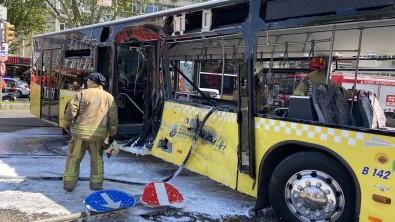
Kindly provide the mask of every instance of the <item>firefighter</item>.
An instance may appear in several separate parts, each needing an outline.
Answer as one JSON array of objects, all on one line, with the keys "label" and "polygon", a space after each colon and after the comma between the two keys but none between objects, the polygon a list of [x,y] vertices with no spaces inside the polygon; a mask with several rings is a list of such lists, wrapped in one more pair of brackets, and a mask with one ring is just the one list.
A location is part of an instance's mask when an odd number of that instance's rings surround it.
[{"label": "firefighter", "polygon": [[104,91],[103,86],[105,86],[106,80],[102,74],[98,73],[91,73],[88,77],[87,84],[89,89],[84,89],[78,92],[70,101],[65,111],[63,127],[71,136],[68,148],[68,156],[63,179],[64,183],[64,190],[70,192],[74,190],[79,176],[80,163],[87,149],[90,156],[90,190],[98,190],[102,189],[103,175],[104,169],[102,155],[104,141],[109,135],[111,145],[114,135],[116,134],[118,125],[118,118],[117,107],[113,97],[110,93]]},{"label": "firefighter", "polygon": [[264,78],[264,74],[262,69],[260,72],[254,75],[254,85],[255,91],[256,105],[255,112],[266,114],[270,113],[271,112],[271,108],[267,101],[268,98],[267,93],[267,89],[266,78]]},{"label": "firefighter", "polygon": [[[267,101],[267,88],[263,73],[261,70],[259,74],[255,73],[254,76],[254,93],[255,101],[254,112],[266,114],[271,112],[271,110],[270,106]],[[240,94],[242,102],[242,110],[247,110],[248,105],[247,84],[246,79],[243,77],[241,81],[241,85]],[[238,95],[239,93],[236,86],[235,89],[233,93],[233,98],[234,100],[238,100]]]},{"label": "firefighter", "polygon": [[[312,94],[312,89],[314,85],[320,83],[325,84],[326,82],[326,73],[325,75],[326,64],[325,60],[321,57],[316,57],[310,62],[309,67],[310,73],[300,82],[296,88],[293,93],[293,95],[298,96],[311,96]],[[329,88],[334,88],[337,90],[342,90],[346,99],[349,99],[356,95],[357,90],[355,89],[349,90],[345,90],[342,86],[338,86],[336,83],[329,79],[328,84]]]}]

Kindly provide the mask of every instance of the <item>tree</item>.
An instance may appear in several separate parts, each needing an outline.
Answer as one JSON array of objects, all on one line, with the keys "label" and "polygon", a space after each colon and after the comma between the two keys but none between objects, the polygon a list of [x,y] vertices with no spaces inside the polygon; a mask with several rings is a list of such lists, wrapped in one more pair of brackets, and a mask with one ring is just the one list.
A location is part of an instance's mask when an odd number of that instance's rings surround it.
[{"label": "tree", "polygon": [[97,4],[97,0],[58,0],[60,7],[56,7],[51,0],[45,0],[50,9],[50,13],[55,17],[59,19],[60,22],[65,24],[66,27],[71,28],[92,24],[114,20],[120,17],[127,17],[142,13],[145,11],[143,10],[133,10],[138,8],[144,9],[148,3],[154,2],[151,0],[112,0],[112,6],[108,7],[100,6]]},{"label": "tree", "polygon": [[9,53],[13,53],[16,49],[27,46],[31,46],[31,40],[33,35],[45,32],[47,28],[46,14],[48,16],[48,12],[46,4],[44,0],[23,0],[25,1],[17,0],[0,0],[0,4],[4,5],[8,9],[7,14],[7,21],[14,25],[15,25],[15,34],[16,38],[10,45],[9,49]]}]

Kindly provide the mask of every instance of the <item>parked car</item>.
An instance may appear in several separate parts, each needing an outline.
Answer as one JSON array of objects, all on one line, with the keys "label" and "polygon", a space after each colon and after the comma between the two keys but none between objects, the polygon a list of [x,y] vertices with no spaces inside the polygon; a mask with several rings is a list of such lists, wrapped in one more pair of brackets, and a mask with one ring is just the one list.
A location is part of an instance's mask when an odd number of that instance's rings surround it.
[{"label": "parked car", "polygon": [[15,102],[16,100],[15,95],[14,97],[13,93],[5,93],[7,94],[3,94],[2,99],[2,101],[8,101]]},{"label": "parked car", "polygon": [[13,92],[15,97],[18,98],[22,97],[23,96],[29,96],[30,94],[30,89],[28,85],[29,84],[25,82],[17,79],[11,78],[3,78],[6,84],[5,89],[6,92]]}]

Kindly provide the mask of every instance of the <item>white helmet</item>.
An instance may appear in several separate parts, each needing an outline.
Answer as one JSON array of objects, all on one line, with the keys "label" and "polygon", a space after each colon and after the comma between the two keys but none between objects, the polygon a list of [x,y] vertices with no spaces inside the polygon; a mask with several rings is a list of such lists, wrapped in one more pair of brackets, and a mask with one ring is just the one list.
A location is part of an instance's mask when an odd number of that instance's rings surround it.
[{"label": "white helmet", "polygon": [[116,141],[114,139],[113,142],[111,144],[107,144],[105,143],[104,145],[103,154],[106,154],[107,156],[107,158],[109,158],[113,156],[115,156],[119,153],[120,149],[120,148]]}]

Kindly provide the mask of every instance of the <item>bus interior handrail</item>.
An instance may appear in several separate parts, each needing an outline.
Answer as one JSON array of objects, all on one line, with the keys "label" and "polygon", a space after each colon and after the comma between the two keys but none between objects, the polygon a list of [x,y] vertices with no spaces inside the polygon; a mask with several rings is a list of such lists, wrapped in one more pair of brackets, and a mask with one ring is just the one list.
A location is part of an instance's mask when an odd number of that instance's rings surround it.
[{"label": "bus interior handrail", "polygon": [[127,97],[136,107],[144,116],[144,113],[142,109],[134,102],[132,98],[130,98],[130,96],[128,94],[124,93],[118,93],[119,95],[123,95]]}]

